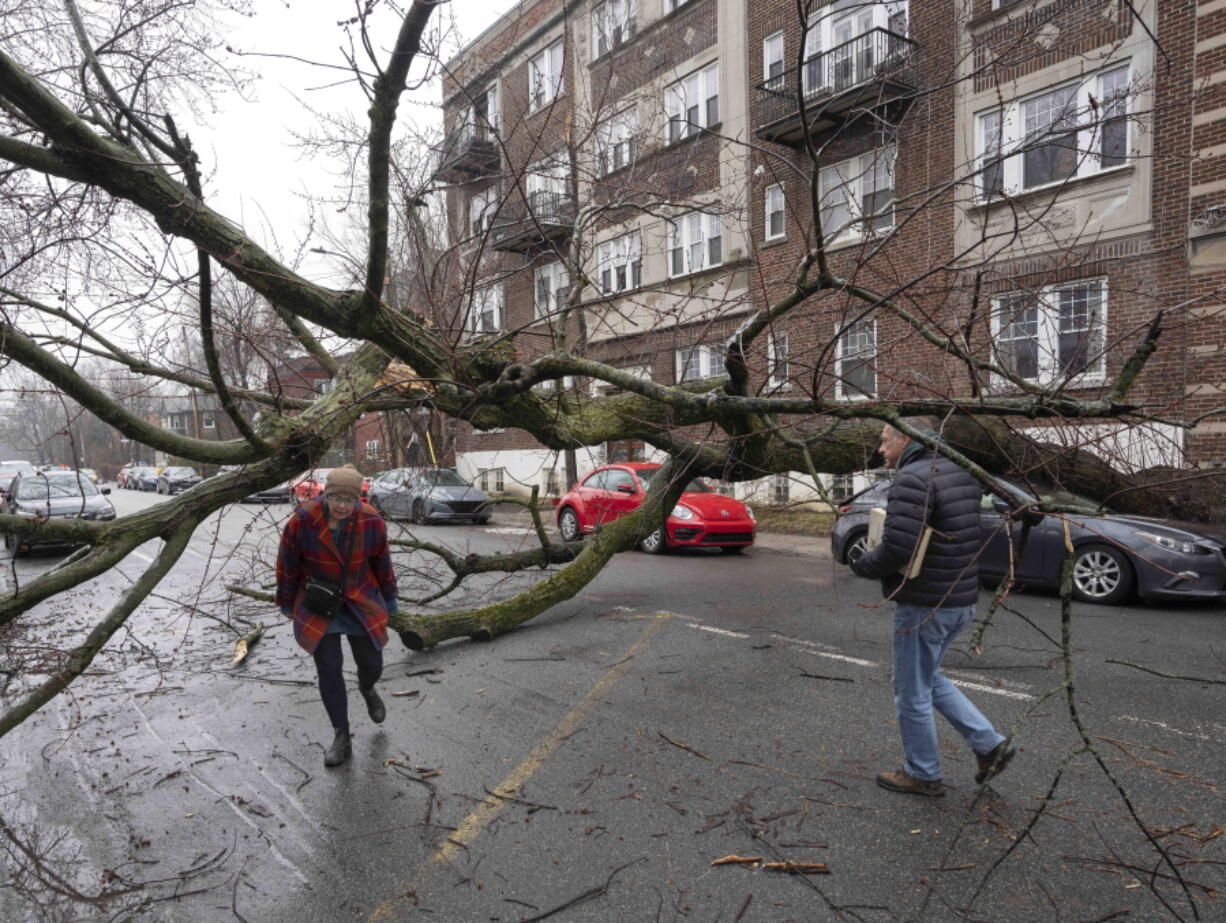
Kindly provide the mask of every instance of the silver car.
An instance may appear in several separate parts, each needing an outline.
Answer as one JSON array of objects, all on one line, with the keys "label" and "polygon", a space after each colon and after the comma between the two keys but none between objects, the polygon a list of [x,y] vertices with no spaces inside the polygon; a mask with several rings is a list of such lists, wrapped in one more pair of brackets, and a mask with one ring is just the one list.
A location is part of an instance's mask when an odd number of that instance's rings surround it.
[{"label": "silver car", "polygon": [[416,523],[464,520],[479,524],[487,523],[491,515],[490,496],[459,476],[453,468],[400,468],[386,472],[371,484],[368,501],[387,518],[409,518]]},{"label": "silver car", "polygon": [[[3,511],[8,514],[31,518],[59,517],[98,520],[114,520],[117,513],[106,495],[110,493],[110,488],[99,489],[85,476],[74,470],[32,474],[19,473],[14,479],[4,498]],[[22,536],[10,533],[5,533],[5,546],[13,557],[22,556],[37,547],[71,548],[72,545],[61,540],[41,537],[35,532]]]}]

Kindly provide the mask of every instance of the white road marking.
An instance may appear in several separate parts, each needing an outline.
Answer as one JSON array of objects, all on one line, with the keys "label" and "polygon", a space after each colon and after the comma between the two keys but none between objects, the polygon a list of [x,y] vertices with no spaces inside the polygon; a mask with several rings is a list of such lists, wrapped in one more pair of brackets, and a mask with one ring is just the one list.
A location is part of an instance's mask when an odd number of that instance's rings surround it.
[{"label": "white road marking", "polygon": [[[870,669],[882,669],[884,664],[843,654],[818,643],[772,632],[772,636],[809,654],[838,662],[845,663]],[[959,678],[946,672],[947,677],[957,686],[974,691],[1027,701],[1033,701],[1037,696],[1017,689],[999,686],[986,682],[979,682]],[[719,628],[705,624],[691,617],[677,615],[693,628],[717,635],[743,640],[748,640],[752,636],[747,633]],[[1026,688],[1024,684],[1010,684]]]},{"label": "white road marking", "polygon": [[1206,734],[1178,729],[1171,726],[1161,721],[1149,719],[1144,719],[1129,715],[1118,715],[1115,720],[1128,721],[1145,725],[1154,726],[1178,735],[1211,742],[1214,738]]}]

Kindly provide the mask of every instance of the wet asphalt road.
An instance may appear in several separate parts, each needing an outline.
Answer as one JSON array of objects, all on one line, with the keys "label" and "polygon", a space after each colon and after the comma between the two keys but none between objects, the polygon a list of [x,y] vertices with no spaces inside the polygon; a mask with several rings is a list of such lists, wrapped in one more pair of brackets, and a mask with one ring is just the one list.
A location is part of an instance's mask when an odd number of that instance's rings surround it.
[{"label": "wet asphalt road", "polygon": [[[982,792],[972,784],[973,761],[948,728],[941,730],[948,797],[925,800],[881,792],[872,777],[899,760],[888,681],[888,621],[871,583],[850,577],[824,557],[755,549],[743,556],[622,554],[581,596],[490,644],[452,643],[419,655],[389,644],[382,686],[390,717],[376,728],[351,697],[355,758],[341,770],[323,770],[322,747],[330,737],[308,658],[270,607],[244,606],[237,613],[274,625],[244,666],[230,667],[234,633],[206,613],[221,614],[222,585],[272,561],[283,506],[231,508],[201,532],[175,572],[73,689],[0,743],[0,812],[12,829],[37,837],[58,875],[87,894],[118,877],[147,885],[102,907],[84,907],[35,888],[8,851],[0,919],[122,919],[137,904],[139,919],[287,921],[384,920],[550,920],[831,920],[949,920],[965,905],[978,920],[1171,919],[1161,901],[1191,920],[1188,898],[1128,814],[1131,804],[1157,842],[1169,848],[1203,919],[1224,919],[1226,817],[1219,789],[1226,780],[1222,685],[1173,681],[1106,660],[1128,660],[1168,674],[1224,678],[1222,608],[1075,607],[1073,702],[1102,763],[1079,750],[1057,648],[1059,600],[1039,595],[1014,598],[1019,615],[1002,615],[979,657],[951,652],[946,672],[1025,748],[1007,774]],[[93,584],[32,613],[26,642],[69,637],[145,563],[131,560]],[[485,552],[531,540],[521,518],[499,514],[491,527],[427,526],[415,534]],[[711,862],[727,855],[827,864],[829,874],[804,876]],[[452,607],[527,585],[535,575],[516,575],[476,587]],[[436,570],[404,558],[402,592],[440,578]],[[8,579],[46,570],[57,557],[18,560]],[[113,494],[121,513],[157,502],[154,495]],[[1040,805],[1047,812],[1021,837]]]}]

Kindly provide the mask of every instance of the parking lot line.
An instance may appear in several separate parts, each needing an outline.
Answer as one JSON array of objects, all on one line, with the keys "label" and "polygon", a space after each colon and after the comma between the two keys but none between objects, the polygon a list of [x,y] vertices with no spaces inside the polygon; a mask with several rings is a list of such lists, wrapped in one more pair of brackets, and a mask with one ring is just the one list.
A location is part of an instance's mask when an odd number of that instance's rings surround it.
[{"label": "parking lot line", "polygon": [[[669,613],[657,613],[624,656],[611,667],[590,690],[529,753],[492,791],[507,794],[518,792],[544,763],[580,725],[587,715],[622,677],[668,619]],[[497,816],[508,803],[504,798],[487,797],[460,824],[456,830],[434,854],[433,861],[446,861],[468,846]]]}]

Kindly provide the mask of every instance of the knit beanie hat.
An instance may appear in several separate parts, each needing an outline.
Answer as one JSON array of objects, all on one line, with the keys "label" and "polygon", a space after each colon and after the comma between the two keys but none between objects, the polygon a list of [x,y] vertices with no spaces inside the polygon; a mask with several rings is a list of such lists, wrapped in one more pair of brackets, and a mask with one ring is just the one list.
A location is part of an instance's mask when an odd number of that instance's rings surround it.
[{"label": "knit beanie hat", "polygon": [[361,497],[363,479],[362,475],[351,465],[346,465],[329,471],[325,484],[325,494],[345,493],[357,497]]}]

